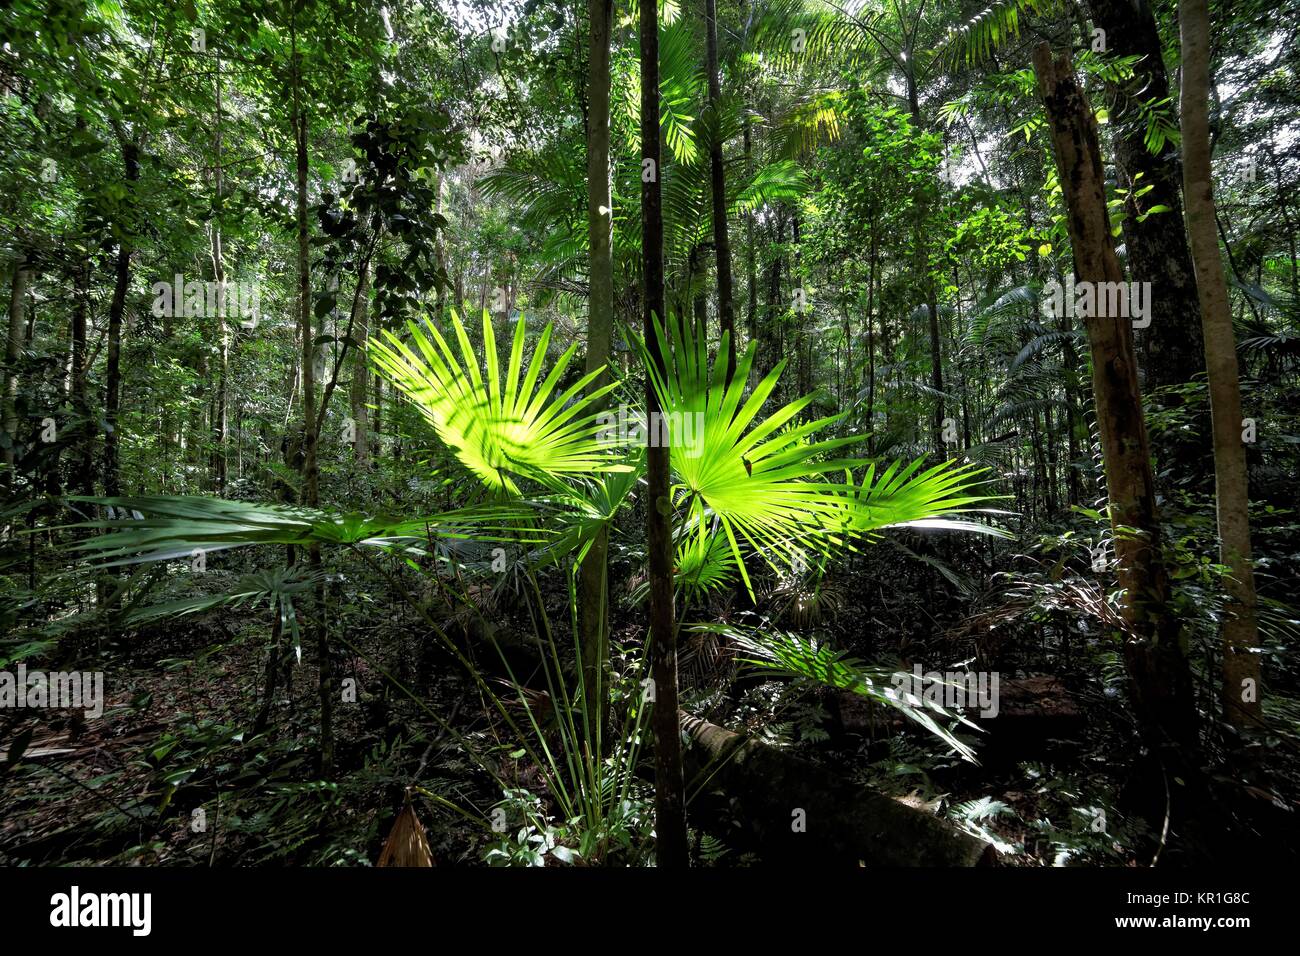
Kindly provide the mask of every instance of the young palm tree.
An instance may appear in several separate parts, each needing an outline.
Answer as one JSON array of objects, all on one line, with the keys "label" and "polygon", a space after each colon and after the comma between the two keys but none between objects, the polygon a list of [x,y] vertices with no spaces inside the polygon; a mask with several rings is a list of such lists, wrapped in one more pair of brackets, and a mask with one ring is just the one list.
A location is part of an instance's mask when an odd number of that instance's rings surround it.
[{"label": "young palm tree", "polygon": [[[728,383],[725,357],[710,364],[705,338],[670,318],[666,329],[652,312],[649,338],[632,337],[646,365],[648,407],[663,413],[669,439],[650,448],[618,449],[596,404],[621,383],[594,387],[601,369],[585,373],[561,392],[559,383],[576,354],[576,343],[548,364],[552,327],[543,328],[530,359],[526,319],[518,321],[507,357],[499,359],[490,315],[484,315],[482,355],[477,354],[459,317],[453,311],[447,335],[427,321],[368,343],[375,370],[420,411],[439,439],[492,500],[487,503],[427,516],[396,518],[195,497],[114,498],[100,501],[131,515],[85,525],[108,533],[82,539],[72,548],[103,565],[183,560],[229,548],[267,545],[345,549],[362,556],[378,550],[411,558],[410,567],[460,560],[446,546],[474,551],[500,544],[523,549],[531,565],[584,561],[598,535],[609,531],[638,492],[653,503],[665,549],[651,570],[667,609],[651,606],[652,643],[667,625],[675,644],[674,600],[745,582],[761,568],[786,568],[806,555],[831,556],[887,527],[906,525],[992,531],[962,516],[979,502],[975,469],[949,463],[922,470],[922,461],[884,465],[848,455],[858,437],[819,438],[840,416],[796,425],[808,396],[763,415],[784,366],[779,365],[748,395],[745,386],[757,349],[751,341]],[[560,752],[545,745],[541,718],[530,710],[525,724],[509,724],[546,775],[556,803],[597,831],[616,813],[605,797],[622,792],[636,758],[629,731],[607,737],[617,750],[603,762],[605,723],[586,719],[605,693],[578,674],[577,688],[568,688],[554,643],[546,672],[550,700],[561,702]],[[283,578],[244,580],[228,595],[197,598],[140,612],[155,615],[190,613],[227,603],[268,603],[277,608],[284,634],[297,635],[293,597],[318,582],[298,569]],[[511,711],[455,643],[443,640],[505,721]],[[924,703],[881,697],[955,747]],[[655,714],[677,740],[677,705],[664,706],[664,667],[656,675]],[[762,635],[747,636],[790,672],[799,655]],[[865,671],[851,682],[840,662],[834,679],[872,697],[883,685]],[[647,458],[675,448],[655,480]],[[685,814],[671,803],[658,832]],[[634,705],[623,722],[642,720],[642,708]],[[435,620],[428,621],[435,636],[445,638]],[[578,637],[573,659],[584,656]]]}]

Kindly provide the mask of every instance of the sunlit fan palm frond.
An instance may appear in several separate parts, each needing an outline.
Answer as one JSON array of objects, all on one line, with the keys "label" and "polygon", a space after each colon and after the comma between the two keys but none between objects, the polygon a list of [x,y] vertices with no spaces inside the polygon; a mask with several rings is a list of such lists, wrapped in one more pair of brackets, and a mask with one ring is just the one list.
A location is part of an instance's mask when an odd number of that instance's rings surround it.
[{"label": "sunlit fan palm frond", "polygon": [[371,355],[378,370],[420,410],[461,462],[493,491],[518,493],[512,476],[536,478],[541,475],[591,474],[621,467],[612,463],[607,447],[597,436],[599,415],[591,411],[594,402],[614,388],[614,383],[580,396],[583,389],[594,381],[600,370],[587,374],[560,395],[552,395],[579,346],[574,341],[539,384],[553,327],[548,324],[541,334],[526,374],[522,374],[526,324],[522,316],[517,323],[505,376],[501,375],[492,320],[487,310],[483,316],[483,345],[486,367],[483,371],[459,316],[453,310],[451,318],[458,351],[431,322],[407,324],[413,348],[396,335],[385,330],[385,341],[371,339]]},{"label": "sunlit fan palm frond", "polygon": [[[973,493],[978,470],[948,462],[920,472],[922,460],[891,465],[877,478],[877,464],[839,455],[864,436],[818,439],[816,435],[844,414],[800,423],[798,415],[814,398],[810,395],[785,405],[765,419],[759,416],[783,369],[782,361],[747,395],[746,385],[757,348],[751,342],[728,384],[725,361],[710,366],[706,344],[689,325],[670,320],[671,342],[661,323],[654,326],[667,374],[661,376],[641,341],[637,339],[664,414],[660,422],[650,422],[651,441],[669,440],[676,498],[686,511],[682,524],[702,540],[720,535],[727,541],[735,566],[751,595],[754,591],[745,566],[745,553],[757,554],[777,570],[804,564],[808,553],[828,554],[857,537],[882,528],[900,525],[985,530],[985,526],[953,517],[982,499]],[[867,468],[861,485],[852,480],[853,469]],[[718,354],[726,355],[725,336]]]},{"label": "sunlit fan palm frond", "polygon": [[[668,363],[666,378],[645,355],[664,418],[650,424],[652,441],[668,437],[673,451],[671,457],[677,492],[686,502],[690,522],[702,536],[720,533],[726,537],[741,576],[752,591],[741,553],[741,541],[773,563],[788,563],[799,551],[799,543],[815,531],[820,540],[824,517],[836,515],[836,503],[826,484],[808,480],[854,463],[833,457],[840,449],[861,439],[859,435],[813,442],[808,438],[843,415],[793,425],[798,413],[812,400],[810,396],[792,402],[765,419],[758,419],[764,403],[771,394],[785,363],[781,361],[746,398],[745,387],[757,348],[753,342],[745,352],[730,383],[725,382],[726,362],[719,363],[710,370],[706,343],[689,327],[671,320],[675,349],[661,324],[655,322],[660,349]],[[719,354],[727,353],[725,336]]]},{"label": "sunlit fan palm frond", "polygon": [[844,519],[843,527],[846,532],[861,535],[887,528],[907,527],[958,530],[1005,536],[1007,532],[994,526],[959,517],[964,513],[975,511],[988,512],[989,496],[973,492],[981,483],[978,477],[987,470],[975,464],[962,465],[949,460],[922,470],[925,459],[919,456],[906,466],[895,460],[878,473],[878,465],[874,461],[868,465],[862,479],[850,493],[851,505]]}]

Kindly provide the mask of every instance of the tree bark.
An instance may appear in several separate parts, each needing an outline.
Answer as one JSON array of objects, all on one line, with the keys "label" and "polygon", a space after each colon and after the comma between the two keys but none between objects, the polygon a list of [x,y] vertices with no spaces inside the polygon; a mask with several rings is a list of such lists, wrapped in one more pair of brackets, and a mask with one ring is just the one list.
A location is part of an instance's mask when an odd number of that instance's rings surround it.
[{"label": "tree bark", "polygon": [[[319,505],[318,432],[316,421],[315,352],[312,324],[307,182],[309,121],[303,107],[302,86],[302,57],[297,48],[296,28],[293,39],[291,76],[296,168],[296,221],[298,316],[301,341],[303,482],[303,504],[311,508]],[[320,769],[323,777],[331,776],[334,760],[333,718],[334,701],[332,663],[328,639],[328,629],[321,617],[324,611],[323,588],[314,590],[315,616],[307,625],[307,639],[315,638],[318,663],[318,691],[320,711]],[[320,571],[322,564],[319,544],[310,544],[307,549],[309,566],[312,571]]]},{"label": "tree bark", "polygon": [[[1177,143],[1168,142],[1157,156],[1146,145],[1147,122],[1139,105],[1168,98],[1170,91],[1158,28],[1148,0],[1089,0],[1094,25],[1104,30],[1108,57],[1136,57],[1132,79],[1122,84],[1107,84],[1115,158],[1122,186],[1128,190],[1123,227],[1129,276],[1136,281],[1151,281],[1151,326],[1143,332],[1146,389],[1187,383],[1204,367],[1201,351],[1201,329],[1194,319],[1198,306],[1197,284],[1183,226],[1182,203],[1179,192],[1180,164]],[[1170,209],[1138,220],[1141,212],[1159,204]],[[1150,191],[1137,198],[1134,193],[1149,186]]]},{"label": "tree bark", "polygon": [[[218,495],[225,494],[228,470],[227,447],[229,438],[228,415],[228,383],[230,338],[225,287],[226,277],[220,212],[212,223],[212,255],[214,278],[219,291],[217,300],[219,305],[217,318],[218,352],[217,384],[213,420],[213,436],[215,444],[211,461],[215,488]],[[214,186],[217,206],[220,211],[223,197],[222,123],[222,97],[221,64],[218,58],[216,65],[215,96],[216,109]]]},{"label": "tree bark", "polygon": [[682,713],[682,726],[692,742],[687,754],[692,780],[721,787],[746,829],[757,839],[765,863],[781,862],[881,866],[973,866],[995,864],[997,856],[991,845],[961,831],[929,813],[858,786],[818,764]]},{"label": "tree bark", "polygon": [[[588,0],[589,23],[589,56],[587,86],[587,208],[589,251],[589,305],[585,362],[587,373],[603,370],[590,386],[594,391],[608,383],[614,313],[614,289],[612,243],[613,224],[610,173],[610,38],[613,12],[611,0]],[[608,708],[608,533],[603,529],[593,542],[579,570],[579,622],[585,698],[593,747],[599,731],[605,727]],[[592,413],[602,412],[609,404],[604,397],[592,407]]]},{"label": "tree bark", "polygon": [[[121,346],[123,321],[130,282],[131,259],[133,251],[132,243],[123,225],[123,235],[119,236],[115,266],[114,287],[109,312],[107,351],[105,415],[104,489],[107,497],[121,495],[120,478],[120,446],[119,423],[121,396]],[[122,143],[124,173],[129,195],[139,177],[138,148],[135,143],[124,139]]]},{"label": "tree bark", "polygon": [[3,427],[8,440],[3,451],[3,460],[6,467],[4,478],[6,484],[13,484],[13,469],[18,438],[18,422],[17,401],[20,383],[19,364],[24,341],[26,298],[30,275],[25,253],[14,264],[9,307],[5,360],[3,400]]},{"label": "tree bark", "polygon": [[737,366],[737,347],[734,317],[733,288],[727,209],[721,118],[720,114],[721,100],[718,55],[716,0],[706,0],[706,65],[708,76],[709,101],[715,123],[710,140],[710,157],[712,208],[712,227],[715,251],[718,286],[718,310],[721,336],[727,340],[727,363],[726,382],[730,384]]},{"label": "tree bark", "polygon": [[1227,720],[1241,726],[1257,723],[1260,713],[1260,661],[1257,637],[1256,593],[1253,574],[1248,485],[1237,352],[1221,254],[1216,231],[1216,208],[1212,185],[1208,111],[1210,77],[1209,50],[1210,23],[1207,0],[1179,0],[1179,15],[1182,64],[1180,99],[1187,232],[1190,238],[1200,306],[1211,409],[1220,562],[1231,570],[1223,582],[1229,599],[1223,624],[1223,701]]},{"label": "tree bark", "polygon": [[87,344],[90,268],[89,263],[82,263],[77,270],[75,280],[76,285],[71,316],[71,404],[76,421],[78,453],[72,485],[80,495],[91,496],[94,490],[94,430],[91,423],[90,401],[87,394],[88,356]]},{"label": "tree bark", "polygon": [[353,337],[358,344],[349,391],[351,414],[355,428],[354,454],[357,465],[363,471],[370,470],[370,446],[368,401],[369,387],[368,345],[369,331],[369,261],[362,264],[358,282],[361,287],[356,296],[353,319]]},{"label": "tree bark", "polygon": [[[929,204],[923,192],[915,204],[914,239],[919,265],[921,287],[924,293],[927,312],[931,367],[931,386],[935,393],[935,406],[932,421],[932,440],[937,454],[942,456],[946,453],[943,438],[945,407],[942,363],[941,332],[937,310],[937,288],[930,269],[930,257],[925,228]],[[905,61],[907,65],[905,80],[912,125],[918,136],[923,129],[918,90],[914,73],[912,50],[908,49]]]},{"label": "tree bark", "polygon": [[[757,340],[758,304],[758,296],[756,254],[754,231],[754,214],[751,210],[745,217],[746,237],[745,241],[746,251],[748,306],[748,328],[751,341]],[[743,138],[745,162],[748,175],[753,176],[752,134],[750,119],[746,116],[743,129]]]},{"label": "tree bark", "polygon": [[[1180,624],[1166,606],[1170,586],[1164,565],[1148,439],[1138,382],[1131,323],[1127,316],[1083,316],[1091,351],[1094,394],[1105,469],[1111,521],[1127,631],[1123,651],[1145,735],[1152,746],[1160,747],[1168,764],[1180,766],[1189,761],[1198,741],[1190,672],[1180,644]],[[1079,282],[1120,282],[1124,279],[1111,237],[1094,113],[1076,80],[1068,52],[1053,56],[1046,42],[1034,50],[1034,64],[1047,114],[1060,181],[1063,188],[1076,277]]]},{"label": "tree bark", "polygon": [[[647,542],[649,562],[649,648],[654,694],[652,721],[655,743],[656,858],[658,867],[681,868],[689,864],[678,699],[671,514],[672,504],[669,495],[670,449],[652,440],[657,428],[647,428]],[[644,334],[651,360],[664,376],[666,365],[653,324],[658,320],[666,329],[664,278],[660,124],[658,6],[653,0],[640,0],[641,87],[643,303]],[[645,389],[648,421],[661,409],[649,374]]]}]

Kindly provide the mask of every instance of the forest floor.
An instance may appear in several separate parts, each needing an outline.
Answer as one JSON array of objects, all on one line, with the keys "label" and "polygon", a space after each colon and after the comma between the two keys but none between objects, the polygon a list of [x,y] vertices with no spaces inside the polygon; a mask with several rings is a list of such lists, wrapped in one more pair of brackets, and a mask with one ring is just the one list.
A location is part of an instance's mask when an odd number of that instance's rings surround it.
[{"label": "forest floor", "polygon": [[[337,768],[328,783],[317,774],[317,676],[310,647],[287,667],[266,734],[252,735],[266,663],[266,618],[250,611],[212,613],[150,626],[127,639],[80,638],[82,657],[96,659],[107,673],[104,715],[91,721],[72,711],[18,714],[6,737],[33,730],[22,767],[0,776],[0,864],[103,863],[155,865],[264,864],[362,865],[375,862],[408,785],[420,785],[481,818],[502,796],[453,739],[379,670],[401,683],[468,738],[496,746],[504,776],[516,787],[543,791],[543,774],[505,746],[498,720],[446,652],[430,651],[426,628],[400,604],[380,615],[356,613],[346,638],[363,656],[344,651],[337,677],[356,681],[356,705],[336,707]],[[804,606],[798,614],[818,616],[816,631],[863,658],[926,662],[926,669],[950,667],[975,658],[1001,672],[1001,712],[984,734],[970,734],[980,763],[964,761],[930,737],[853,693],[806,689],[737,672],[726,661],[683,647],[683,701],[687,709],[825,764],[839,774],[940,816],[996,846],[1003,866],[1146,865],[1162,847],[1148,822],[1150,795],[1135,783],[1138,752],[1121,693],[1098,661],[1094,638],[1066,647],[1032,626],[1008,626],[1002,640],[974,639],[960,628],[937,629],[937,621],[962,622],[971,604],[944,593],[926,567],[882,555],[819,589],[820,610]],[[420,804],[434,858],[441,864],[479,864],[493,836],[437,804]],[[729,866],[761,863],[761,848],[727,838],[743,829],[710,801],[694,843],[698,863]],[[1254,795],[1287,806],[1278,793],[1295,782],[1276,779]],[[618,630],[616,643],[640,640],[639,625],[629,618]],[[481,660],[491,654],[465,634],[464,650]],[[718,605],[708,610],[726,620],[735,609]]]}]

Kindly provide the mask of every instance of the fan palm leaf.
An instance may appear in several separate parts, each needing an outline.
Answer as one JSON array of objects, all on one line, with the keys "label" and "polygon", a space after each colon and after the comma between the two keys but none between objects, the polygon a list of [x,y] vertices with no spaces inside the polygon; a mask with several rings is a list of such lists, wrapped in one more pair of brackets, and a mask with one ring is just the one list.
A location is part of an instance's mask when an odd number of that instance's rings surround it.
[{"label": "fan palm leaf", "polygon": [[554,326],[548,324],[543,330],[525,374],[523,370],[526,320],[518,320],[504,377],[499,363],[492,320],[486,309],[483,315],[483,371],[459,315],[451,312],[456,349],[431,322],[407,324],[412,347],[390,331],[371,341],[370,352],[377,369],[417,407],[460,461],[491,490],[515,495],[520,491],[513,478],[569,474],[590,474],[623,468],[610,458],[608,444],[599,439],[599,414],[592,410],[595,402],[617,386],[612,383],[581,396],[582,390],[596,379],[601,369],[586,374],[564,392],[554,395],[560,380],[577,351],[578,342],[572,343],[539,384]]},{"label": "fan palm leaf", "polygon": [[455,539],[511,541],[541,540],[529,510],[517,505],[482,505],[420,518],[395,518],[193,496],[140,496],[132,497],[73,499],[115,508],[141,517],[103,519],[77,523],[71,527],[106,531],[70,545],[69,549],[105,566],[113,566],[191,558],[233,548],[261,545],[288,545],[363,546],[414,550],[424,554],[431,539]]},{"label": "fan palm leaf", "polygon": [[[637,339],[662,409],[662,420],[650,423],[651,439],[669,441],[676,499],[686,511],[682,522],[702,540],[718,533],[726,538],[735,566],[751,595],[754,591],[744,561],[745,552],[757,554],[775,568],[800,564],[808,550],[825,555],[856,537],[888,526],[906,525],[985,530],[984,526],[947,517],[975,505],[976,469],[944,463],[922,472],[920,459],[905,467],[895,462],[876,480],[876,466],[863,459],[841,457],[844,449],[865,437],[857,435],[818,440],[815,435],[843,418],[845,413],[805,422],[798,417],[815,396],[794,400],[764,419],[759,416],[785,365],[781,362],[746,396],[746,385],[757,347],[751,342],[728,383],[725,364],[710,366],[706,344],[688,324],[672,322],[672,343],[660,322],[654,323],[660,354],[665,356],[666,375],[650,360],[644,342]],[[850,480],[853,468],[868,468],[861,486]],[[694,552],[702,557],[710,551],[700,542]],[[725,336],[719,354],[727,353]],[[842,482],[831,478],[845,472]]]}]

